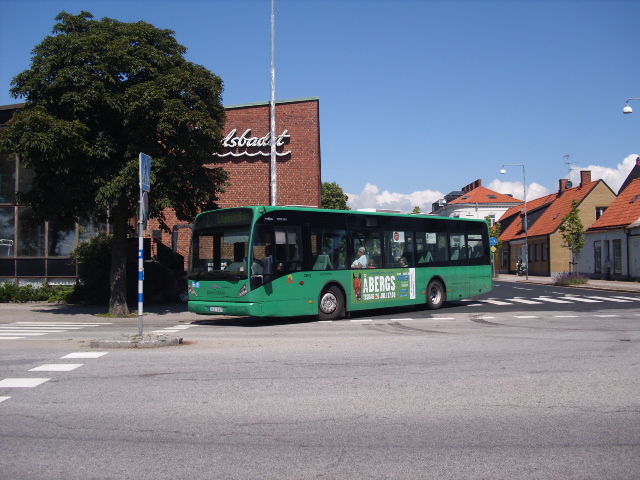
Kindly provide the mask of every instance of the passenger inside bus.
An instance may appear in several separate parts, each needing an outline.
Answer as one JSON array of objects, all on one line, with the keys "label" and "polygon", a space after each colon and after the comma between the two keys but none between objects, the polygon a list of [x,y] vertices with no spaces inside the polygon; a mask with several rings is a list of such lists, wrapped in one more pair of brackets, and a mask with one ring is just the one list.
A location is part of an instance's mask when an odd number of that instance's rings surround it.
[{"label": "passenger inside bus", "polygon": [[367,268],[369,263],[367,255],[364,247],[360,247],[356,253],[356,258],[351,265],[351,268],[355,268],[358,269],[363,268]]}]

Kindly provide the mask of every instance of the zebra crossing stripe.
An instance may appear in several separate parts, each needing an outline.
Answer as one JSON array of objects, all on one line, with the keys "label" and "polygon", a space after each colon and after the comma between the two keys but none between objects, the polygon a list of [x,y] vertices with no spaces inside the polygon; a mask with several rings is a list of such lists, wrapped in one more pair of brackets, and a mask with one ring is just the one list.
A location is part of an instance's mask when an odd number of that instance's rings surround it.
[{"label": "zebra crossing stripe", "polygon": [[568,297],[560,297],[566,300],[576,301],[580,302],[589,303],[600,303],[603,301],[601,300],[597,300],[588,298],[578,297],[572,297],[566,296]]},{"label": "zebra crossing stripe", "polygon": [[478,302],[487,303],[495,305],[510,305],[512,304],[507,302],[491,299],[487,299],[489,300],[478,300]]},{"label": "zebra crossing stripe", "polygon": [[563,303],[565,304],[572,303],[572,302],[564,300],[556,299],[557,298],[543,297],[539,297],[535,300],[539,300],[547,302],[556,303]]},{"label": "zebra crossing stripe", "polygon": [[623,299],[631,301],[640,301],[640,297],[632,297],[620,296],[616,296],[616,298]]},{"label": "zebra crossing stripe", "polygon": [[629,300],[617,299],[618,298],[608,297],[590,296],[586,298],[605,300],[616,302],[625,303],[631,303]]},{"label": "zebra crossing stripe", "polygon": [[510,301],[527,304],[540,304],[541,302],[536,301],[527,299],[517,298],[509,299],[509,301]]}]

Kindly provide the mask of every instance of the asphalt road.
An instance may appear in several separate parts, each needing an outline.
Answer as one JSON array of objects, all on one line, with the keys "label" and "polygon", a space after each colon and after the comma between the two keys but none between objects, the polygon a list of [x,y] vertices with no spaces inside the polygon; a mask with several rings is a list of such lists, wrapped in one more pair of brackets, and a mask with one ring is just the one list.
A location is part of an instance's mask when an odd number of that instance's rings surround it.
[{"label": "asphalt road", "polygon": [[[483,298],[452,304],[436,312],[411,309],[364,315],[334,322],[313,322],[308,319],[268,320],[215,319],[185,313],[183,307],[160,309],[145,317],[145,332],[167,332],[184,337],[183,346],[151,349],[90,349],[89,339],[137,332],[137,319],[105,319],[91,315],[92,310],[30,306],[0,306],[2,327],[31,325],[38,335],[0,342],[0,400],[0,427],[0,478],[15,479],[248,479],[316,478],[471,479],[637,479],[640,468],[640,322],[637,295],[608,292],[557,292],[555,287],[534,286],[529,291],[501,285]],[[520,304],[509,299],[563,298],[574,295],[609,298],[637,297],[637,303],[612,301]],[[43,334],[36,325],[17,322],[45,322],[51,330]],[[37,386],[10,386],[18,378]],[[479,302],[495,299],[509,305]]]}]

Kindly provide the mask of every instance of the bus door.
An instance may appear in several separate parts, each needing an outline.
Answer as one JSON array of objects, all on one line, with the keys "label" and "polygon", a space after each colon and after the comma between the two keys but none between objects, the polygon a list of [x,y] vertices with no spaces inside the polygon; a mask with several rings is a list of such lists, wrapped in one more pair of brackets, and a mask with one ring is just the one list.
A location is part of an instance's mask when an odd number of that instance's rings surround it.
[{"label": "bus door", "polygon": [[266,285],[273,281],[282,277],[290,277],[294,273],[302,270],[302,258],[301,235],[300,227],[294,227],[263,225],[258,225],[255,230],[253,241],[251,265],[252,288],[257,288],[262,285]]}]

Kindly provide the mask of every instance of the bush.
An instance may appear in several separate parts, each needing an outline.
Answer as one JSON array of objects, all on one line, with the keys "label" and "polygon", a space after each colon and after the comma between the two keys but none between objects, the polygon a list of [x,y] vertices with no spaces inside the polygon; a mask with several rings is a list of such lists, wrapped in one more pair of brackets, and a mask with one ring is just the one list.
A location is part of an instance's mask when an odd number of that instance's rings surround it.
[{"label": "bush", "polygon": [[589,278],[581,274],[577,274],[569,272],[563,272],[554,278],[554,284],[558,286],[583,285],[588,283]]},{"label": "bush", "polygon": [[42,301],[55,302],[61,302],[68,303],[72,301],[75,293],[74,287],[62,286],[54,286],[46,285],[38,286],[28,285],[20,287],[12,283],[5,283],[0,286],[0,303],[22,303]]},{"label": "bush", "polygon": [[71,253],[71,257],[79,263],[79,276],[81,284],[76,290],[77,296],[87,301],[98,303],[108,303],[110,292],[110,272],[112,243],[112,236],[104,233],[100,233],[85,242],[81,242]]},{"label": "bush", "polygon": [[[78,261],[79,269],[80,285],[75,288],[72,297],[93,303],[108,303],[110,295],[110,275],[112,244],[112,236],[102,233],[80,244],[71,252],[71,257]],[[144,290],[145,302],[149,301],[168,302],[177,301],[179,275],[166,264],[172,265],[177,263],[172,255],[166,253],[162,256],[165,262],[145,261]],[[138,261],[137,238],[135,243],[130,241],[127,257],[126,273],[127,279],[127,300],[129,304],[136,304],[138,296]],[[181,260],[178,265],[182,268]]]}]

